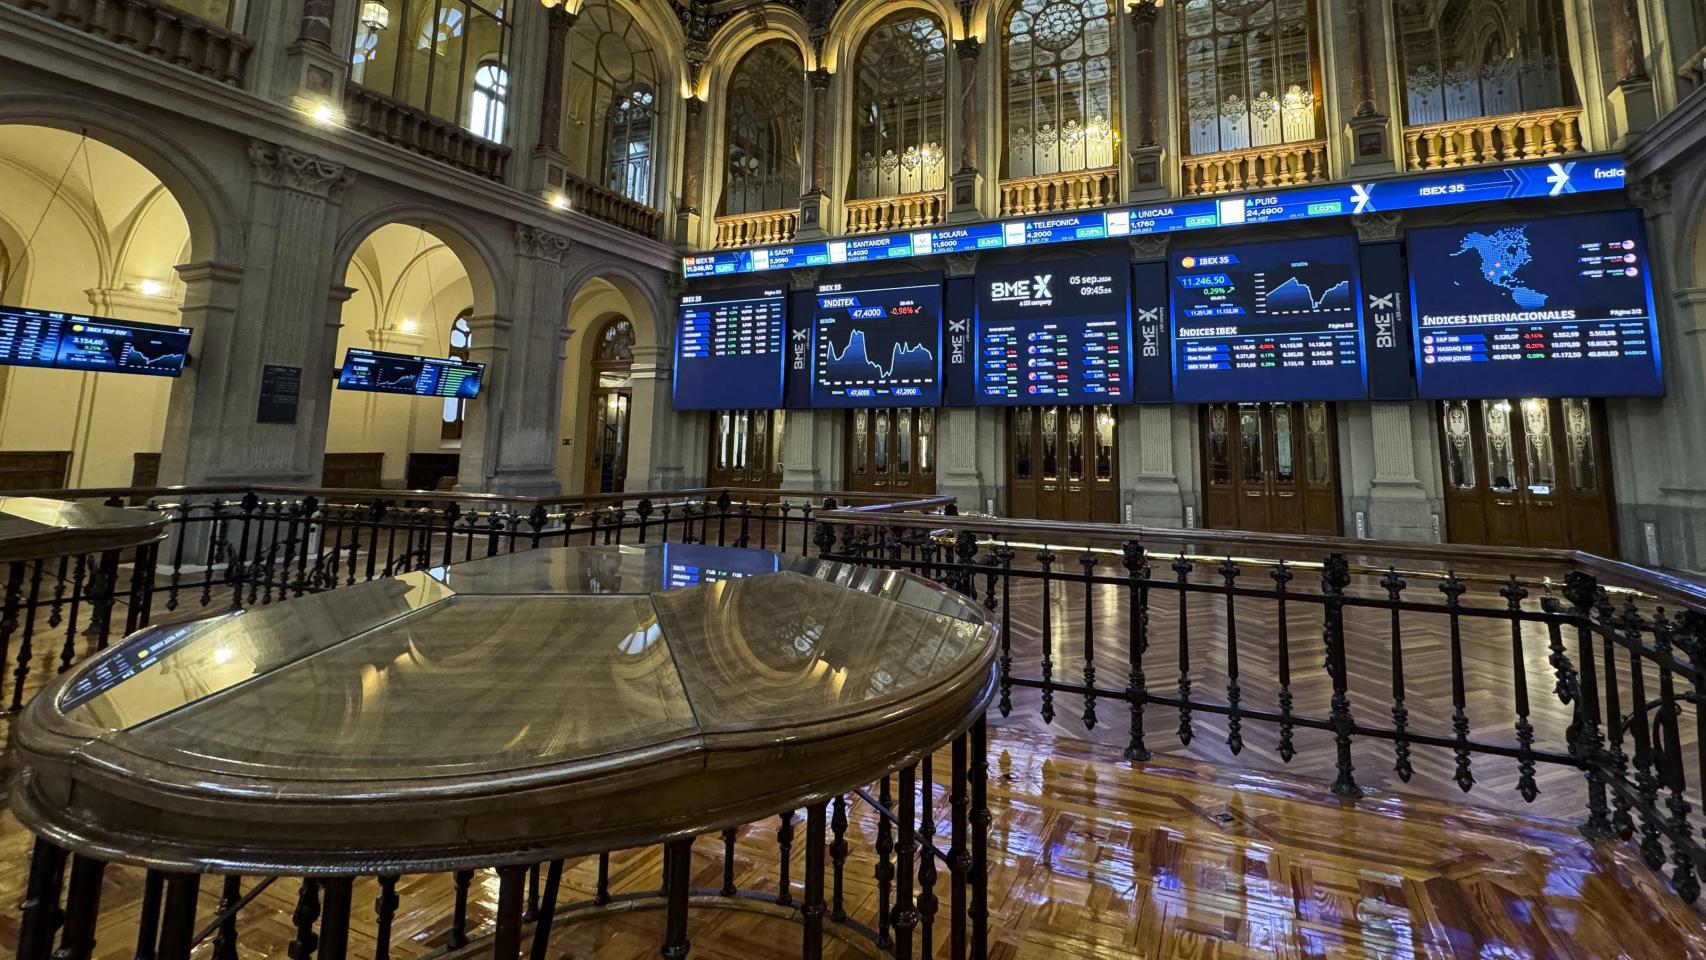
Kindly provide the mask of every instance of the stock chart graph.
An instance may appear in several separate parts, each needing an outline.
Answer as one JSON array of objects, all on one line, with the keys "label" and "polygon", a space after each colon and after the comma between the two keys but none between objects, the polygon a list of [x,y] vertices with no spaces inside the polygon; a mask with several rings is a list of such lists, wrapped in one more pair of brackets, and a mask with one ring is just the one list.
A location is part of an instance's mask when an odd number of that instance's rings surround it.
[{"label": "stock chart graph", "polygon": [[813,387],[814,406],[934,405],[940,401],[941,290],[939,277],[928,281],[868,281],[859,289],[848,289],[852,284],[827,284],[820,286],[814,318],[815,340]]}]

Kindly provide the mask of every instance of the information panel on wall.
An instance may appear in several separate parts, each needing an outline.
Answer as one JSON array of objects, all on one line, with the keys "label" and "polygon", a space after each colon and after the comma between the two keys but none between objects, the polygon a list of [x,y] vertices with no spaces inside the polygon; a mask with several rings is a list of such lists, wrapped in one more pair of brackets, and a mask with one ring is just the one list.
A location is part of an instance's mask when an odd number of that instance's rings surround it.
[{"label": "information panel on wall", "polygon": [[683,295],[679,308],[674,375],[674,407],[679,410],[772,409],[783,407],[788,290],[782,286]]},{"label": "information panel on wall", "polygon": [[1130,265],[1126,256],[1104,256],[1000,267],[979,271],[977,319],[977,403],[987,405],[1113,404],[1132,401]]},{"label": "information panel on wall", "polygon": [[1261,244],[1175,253],[1171,258],[1172,342],[1175,400],[1182,402],[1234,402],[1359,399],[1367,396],[1356,243],[1348,237]]},{"label": "information panel on wall", "polygon": [[476,398],[481,387],[485,364],[442,358],[398,354],[349,347],[336,386],[345,390],[466,399]]},{"label": "information panel on wall", "polygon": [[941,398],[942,284],[941,274],[911,274],[823,283],[818,286],[814,318],[813,407],[938,406]]},{"label": "information panel on wall", "polygon": [[1418,387],[1422,398],[1451,399],[1508,397],[1655,396],[1663,393],[1650,268],[1641,215],[1633,210],[1414,230],[1407,236]]},{"label": "information panel on wall", "polygon": [[178,377],[184,369],[192,332],[187,328],[157,325],[68,313],[0,306],[0,364],[172,377]]}]

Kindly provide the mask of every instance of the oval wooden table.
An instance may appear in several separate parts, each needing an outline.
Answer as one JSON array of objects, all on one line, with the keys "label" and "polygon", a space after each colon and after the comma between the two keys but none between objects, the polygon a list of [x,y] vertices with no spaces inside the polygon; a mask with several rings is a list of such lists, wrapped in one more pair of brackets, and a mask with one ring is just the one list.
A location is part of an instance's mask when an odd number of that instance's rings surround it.
[{"label": "oval wooden table", "polygon": [[[729,863],[722,890],[689,889],[692,838],[722,832],[730,856],[736,827],[779,814],[786,827],[777,865],[786,904],[793,812],[804,807],[803,956],[820,957],[826,916],[899,957],[910,957],[920,912],[912,897],[913,872],[950,874],[949,938],[955,957],[984,953],[984,713],[995,691],[995,631],[976,602],[916,576],[758,551],[675,544],[537,549],[344,588],[204,621],[144,630],[65,676],[30,703],[15,732],[20,768],[10,807],[37,836],[20,935],[21,960],[89,957],[105,863],[147,867],[154,896],[146,895],[137,940],[162,960],[184,960],[193,945],[199,876],[224,875],[230,894],[244,875],[299,878],[319,917],[319,958],[341,960],[348,945],[352,878],[454,871],[496,869],[500,881],[493,956],[518,957],[524,932],[523,883],[545,864],[543,907],[532,910],[534,959],[546,952],[564,859],[663,844],[664,957],[685,957],[689,897],[743,906]],[[847,803],[876,804],[885,838],[893,824],[894,896],[868,925],[844,914],[840,894]],[[931,783],[918,790],[917,765],[951,744],[949,850],[936,848]],[[826,903],[826,822],[834,806],[833,907]],[[898,774],[896,798],[887,804],[889,777]]]}]

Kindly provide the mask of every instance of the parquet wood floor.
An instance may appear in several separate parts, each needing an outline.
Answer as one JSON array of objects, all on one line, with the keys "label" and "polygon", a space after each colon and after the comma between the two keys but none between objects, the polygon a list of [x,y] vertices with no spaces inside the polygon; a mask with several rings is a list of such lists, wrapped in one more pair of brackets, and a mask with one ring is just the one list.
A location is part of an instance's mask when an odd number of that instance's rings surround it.
[{"label": "parquet wood floor", "polygon": [[[1320,784],[1292,777],[1230,771],[1187,760],[1159,761],[1136,770],[1109,747],[1004,729],[991,740],[991,956],[1043,960],[1199,958],[1521,960],[1551,959],[1706,960],[1706,930],[1699,916],[1666,893],[1626,847],[1589,847],[1567,826],[1425,799],[1384,796],[1351,803],[1328,799]],[[787,920],[727,911],[696,910],[689,925],[696,958],[763,960],[798,956],[799,928]],[[663,918],[653,910],[561,927],[552,956],[624,960],[655,957]],[[429,955],[445,944],[453,892],[448,876],[404,877],[391,954],[401,960]],[[137,871],[115,867],[107,875],[96,955],[101,960],[130,960],[141,882]],[[265,890],[241,915],[241,958],[285,957],[294,885]],[[9,815],[0,822],[0,950],[13,950],[29,837]],[[852,915],[870,917],[876,897],[870,848],[875,822],[872,811],[856,804],[850,834],[855,853],[846,871]],[[764,890],[775,848],[771,823],[745,830],[736,853],[742,883]],[[661,866],[655,849],[615,856],[612,887],[637,892],[655,887]],[[352,956],[372,958],[374,883],[358,887]],[[476,936],[492,918],[497,882],[482,871],[471,889],[470,926]],[[708,837],[695,849],[695,883],[714,886],[720,874],[720,842]],[[564,902],[591,894],[595,866],[589,859],[567,870]],[[831,959],[864,956],[864,950],[839,942],[826,952]],[[218,883],[203,884],[203,923],[214,909]],[[941,929],[935,956],[947,956]]]}]

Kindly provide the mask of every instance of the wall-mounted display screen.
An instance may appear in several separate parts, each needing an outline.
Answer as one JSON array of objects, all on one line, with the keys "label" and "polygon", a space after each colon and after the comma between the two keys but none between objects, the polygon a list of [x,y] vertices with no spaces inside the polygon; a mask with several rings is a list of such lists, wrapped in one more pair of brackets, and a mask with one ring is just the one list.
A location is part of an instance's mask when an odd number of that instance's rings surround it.
[{"label": "wall-mounted display screen", "polygon": [[1581,396],[1655,396],[1663,393],[1650,268],[1641,216],[1632,210],[1523,221],[1510,221],[1415,230],[1407,235],[1418,389],[1422,397],[1436,399]]},{"label": "wall-mounted display screen", "polygon": [[750,409],[774,409],[783,406],[788,292],[785,286],[684,294],[679,309],[674,376],[674,407],[680,410]]},{"label": "wall-mounted display screen", "polygon": [[977,403],[989,405],[1076,404],[1126,403],[1132,400],[1130,264],[1124,255],[1018,265],[979,271],[977,329]]},{"label": "wall-mounted display screen", "polygon": [[346,390],[469,399],[475,398],[480,391],[485,364],[452,359],[396,354],[351,347],[347,352],[337,382],[338,388]]},{"label": "wall-mounted display screen", "polygon": [[184,368],[192,332],[187,328],[157,325],[59,312],[0,306],[0,364],[173,377],[179,376]]},{"label": "wall-mounted display screen", "polygon": [[1175,253],[1171,259],[1171,296],[1174,399],[1181,402],[1348,400],[1367,397],[1356,243],[1349,237],[1282,242]]},{"label": "wall-mounted display screen", "polygon": [[940,274],[917,274],[876,278],[861,278],[818,285],[814,316],[813,407],[936,406],[940,404],[942,285]]}]

